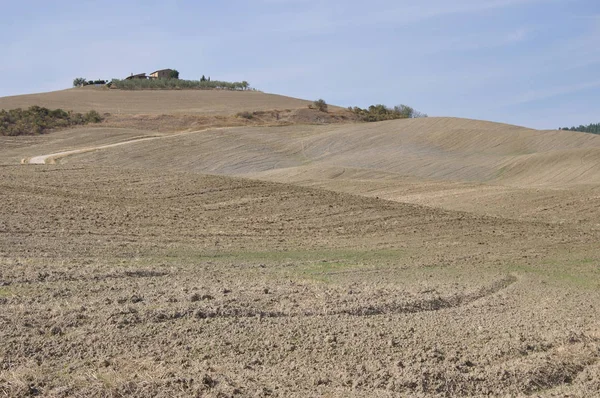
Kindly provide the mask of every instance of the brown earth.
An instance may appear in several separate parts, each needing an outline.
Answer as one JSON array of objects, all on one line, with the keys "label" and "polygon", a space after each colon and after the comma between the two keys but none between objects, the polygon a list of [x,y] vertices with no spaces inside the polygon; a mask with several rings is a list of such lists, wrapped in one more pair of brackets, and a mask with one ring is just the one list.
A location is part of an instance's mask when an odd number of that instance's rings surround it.
[{"label": "brown earth", "polygon": [[53,109],[59,108],[81,112],[95,110],[100,113],[140,115],[141,114],[160,115],[164,114],[177,115],[229,115],[244,111],[269,111],[275,109],[298,109],[305,108],[312,102],[290,97],[253,91],[205,90],[124,90],[90,87],[83,87],[45,93],[0,97],[0,109],[27,108],[34,105],[41,106]]},{"label": "brown earth", "polygon": [[[600,389],[600,237],[597,162],[598,137],[568,132],[543,132],[499,124],[458,119],[434,118],[372,124],[241,127],[174,134],[165,129],[83,128],[43,136],[0,138],[0,396],[215,396],[448,397],[473,396],[594,397]],[[125,141],[144,135],[160,138],[61,158],[58,165],[18,165],[22,158]]]},{"label": "brown earth", "polygon": [[370,396],[422,395],[429,396],[569,393],[588,397],[599,386],[598,369],[599,231],[583,227],[492,218],[286,185],[185,173],[60,166],[6,166],[1,168],[0,271],[1,299],[0,388],[9,396],[133,395],[137,396],[254,395],[301,396],[311,395]]},{"label": "brown earth", "polygon": [[[326,189],[372,197],[503,217],[558,222],[584,222],[599,226],[600,210],[600,136],[564,131],[540,131],[496,123],[450,118],[428,118],[365,124],[295,125],[289,126],[221,129],[173,137],[165,141],[141,142],[110,150],[83,154],[63,159],[66,164],[100,164],[131,168],[155,168],[247,177]],[[32,152],[19,151],[23,158]]]}]

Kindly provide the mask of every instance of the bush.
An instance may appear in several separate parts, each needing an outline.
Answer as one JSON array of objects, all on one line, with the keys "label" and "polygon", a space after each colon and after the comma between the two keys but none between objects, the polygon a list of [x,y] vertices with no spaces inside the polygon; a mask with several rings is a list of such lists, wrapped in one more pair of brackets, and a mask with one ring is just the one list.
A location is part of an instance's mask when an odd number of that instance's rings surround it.
[{"label": "bush", "polygon": [[316,109],[322,112],[327,112],[328,108],[328,106],[324,99],[318,99],[311,104],[313,105],[309,105],[309,108]]},{"label": "bush", "polygon": [[245,112],[240,112],[236,114],[236,117],[248,119],[248,120],[253,119],[254,115],[251,113],[247,111],[243,111]]},{"label": "bush", "polygon": [[85,114],[84,119],[86,123],[98,123],[102,121],[102,117],[101,116],[97,111],[93,110],[92,110]]},{"label": "bush", "polygon": [[95,111],[91,111],[84,115],[77,113],[60,109],[52,110],[37,106],[33,106],[25,110],[20,108],[9,110],[0,110],[0,135],[6,136],[33,135],[42,134],[54,129],[65,128],[70,126],[79,125],[90,123],[97,123],[102,121],[102,117]]}]

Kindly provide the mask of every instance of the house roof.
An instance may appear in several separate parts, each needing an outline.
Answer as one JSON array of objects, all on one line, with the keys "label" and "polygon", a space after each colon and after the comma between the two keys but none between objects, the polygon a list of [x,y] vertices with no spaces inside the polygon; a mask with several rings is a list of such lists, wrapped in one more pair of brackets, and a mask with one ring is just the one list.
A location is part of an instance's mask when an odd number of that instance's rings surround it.
[{"label": "house roof", "polygon": [[133,74],[125,78],[128,79],[138,77],[146,77],[146,74],[144,73],[141,73],[137,74]]},{"label": "house roof", "polygon": [[155,71],[149,74],[153,74],[159,72],[168,71],[172,71],[172,69],[166,68],[168,69],[163,69]]}]

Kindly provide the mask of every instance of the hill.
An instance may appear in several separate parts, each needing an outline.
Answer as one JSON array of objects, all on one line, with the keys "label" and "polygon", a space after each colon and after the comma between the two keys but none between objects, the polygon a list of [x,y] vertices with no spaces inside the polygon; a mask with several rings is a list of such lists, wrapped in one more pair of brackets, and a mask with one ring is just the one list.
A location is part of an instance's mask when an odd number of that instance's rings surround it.
[{"label": "hill", "polygon": [[[141,141],[124,146],[66,157],[60,161],[66,163],[180,171],[238,176],[319,188],[397,201],[517,219],[524,218],[555,222],[589,222],[599,215],[598,199],[600,176],[600,137],[590,134],[561,131],[541,131],[498,123],[452,118],[426,118],[363,124],[225,128],[173,136],[163,140]],[[12,152],[14,157],[45,154],[39,148],[34,153],[21,150]]]},{"label": "hill", "polygon": [[310,101],[277,95],[251,91],[209,90],[159,90],[133,91],[91,87],[83,87],[45,93],[13,96],[0,98],[0,109],[27,108],[34,105],[46,107],[52,109],[60,108],[80,112],[86,112],[92,110],[102,113],[121,114],[147,114],[151,115],[168,114],[211,115],[228,115],[243,111],[263,111],[275,109],[295,109],[306,108]]},{"label": "hill", "polygon": [[[133,144],[127,148],[81,156],[78,161],[133,167],[157,167],[227,175],[243,175],[286,182],[346,179],[377,180],[391,176],[455,182],[488,183],[519,187],[552,187],[600,183],[600,136],[563,131],[540,131],[498,123],[452,118],[427,118],[400,120],[370,124],[238,128],[211,130],[198,134],[187,134],[167,140]],[[137,155],[128,156],[132,149]]]},{"label": "hill", "polygon": [[[314,124],[306,106],[291,111],[304,125],[215,127],[215,122],[227,122],[214,109],[238,112],[253,103],[246,97],[221,97],[219,92],[140,93],[148,107],[161,111],[148,97],[172,94],[171,114],[129,114],[139,128],[80,127],[38,136],[0,137],[0,323],[8,325],[0,330],[0,395],[11,396],[329,396],[333,397],[394,396],[595,396],[600,385],[599,252],[600,186],[598,167],[600,136],[562,131],[538,131],[504,124],[453,118],[433,118],[358,124]],[[207,128],[167,133],[166,126],[188,118],[205,118]],[[91,91],[107,110],[129,93]],[[51,93],[81,99],[86,90]],[[190,94],[207,95],[190,103],[176,101]],[[199,114],[178,116],[180,109],[195,109]],[[73,109],[79,104],[66,100],[62,106]],[[142,108],[133,101],[130,111]]]}]

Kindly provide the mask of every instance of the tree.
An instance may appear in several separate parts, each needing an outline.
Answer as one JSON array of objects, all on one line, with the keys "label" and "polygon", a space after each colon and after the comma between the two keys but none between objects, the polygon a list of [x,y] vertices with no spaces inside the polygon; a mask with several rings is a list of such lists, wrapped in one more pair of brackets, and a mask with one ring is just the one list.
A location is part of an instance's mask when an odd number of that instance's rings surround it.
[{"label": "tree", "polygon": [[202,82],[206,82],[207,80],[205,76],[203,74],[200,80]]},{"label": "tree", "polygon": [[170,71],[169,78],[174,79],[179,79],[179,72],[176,70],[174,69]]},{"label": "tree", "polygon": [[400,115],[401,118],[412,118],[414,115],[415,111],[412,107],[402,104],[401,105],[395,106],[394,109],[395,112]]},{"label": "tree", "polygon": [[311,108],[317,109],[322,112],[327,112],[328,108],[328,106],[324,99],[319,99],[315,101],[310,105],[308,106]]},{"label": "tree", "polygon": [[247,90],[249,86],[249,83],[246,81],[242,81],[241,84],[241,86],[243,90]]},{"label": "tree", "polygon": [[427,117],[427,115],[415,110],[411,107],[406,105],[400,105],[390,108],[382,104],[375,105],[371,105],[366,110],[359,107],[348,107],[349,110],[357,115],[360,121],[373,122],[408,118]]},{"label": "tree", "polygon": [[73,80],[73,87],[80,87],[86,85],[87,80],[85,79],[87,78],[78,77]]}]

